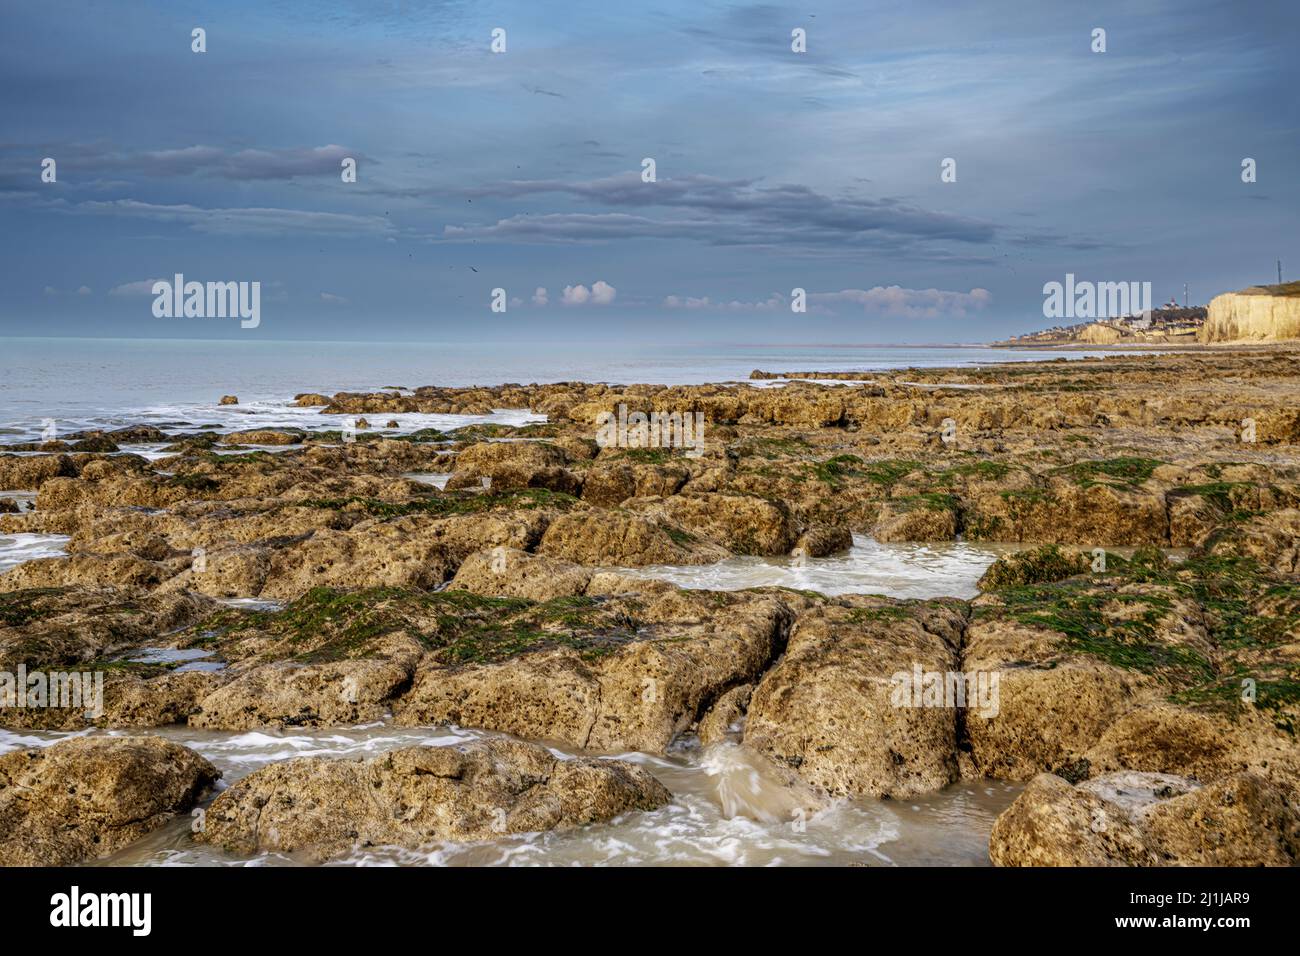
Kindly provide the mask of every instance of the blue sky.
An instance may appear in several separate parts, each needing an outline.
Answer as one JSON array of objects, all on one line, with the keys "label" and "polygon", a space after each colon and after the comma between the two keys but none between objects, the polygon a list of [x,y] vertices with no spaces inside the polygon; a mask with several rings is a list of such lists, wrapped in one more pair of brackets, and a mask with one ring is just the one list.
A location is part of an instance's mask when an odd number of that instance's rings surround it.
[{"label": "blue sky", "polygon": [[[1150,282],[1160,302],[1190,286],[1192,301],[1274,277],[1278,257],[1288,278],[1300,277],[1300,126],[1297,4],[1290,2],[812,2],[789,4],[358,2],[32,2],[0,4],[0,334],[333,339],[684,340],[763,342],[974,342],[1042,327],[1043,283],[1065,278]],[[262,282],[262,325],[249,331],[230,320],[155,319],[148,283],[181,272],[190,280]],[[796,286],[809,292],[810,312],[792,315],[786,300]],[[341,158],[357,159],[358,182],[341,182]],[[40,182],[42,158],[57,160],[57,183]],[[792,29],[807,30],[807,54],[790,51]],[[1241,182],[1242,158],[1257,160],[1258,182]],[[505,315],[488,308],[498,286],[511,300]],[[191,52],[192,28],[206,29],[207,53]],[[956,159],[957,182],[940,182],[940,162]],[[1106,29],[1106,53],[1091,52],[1093,28]],[[506,53],[490,52],[491,32],[506,30]],[[657,182],[641,182],[643,158],[655,159]]]}]

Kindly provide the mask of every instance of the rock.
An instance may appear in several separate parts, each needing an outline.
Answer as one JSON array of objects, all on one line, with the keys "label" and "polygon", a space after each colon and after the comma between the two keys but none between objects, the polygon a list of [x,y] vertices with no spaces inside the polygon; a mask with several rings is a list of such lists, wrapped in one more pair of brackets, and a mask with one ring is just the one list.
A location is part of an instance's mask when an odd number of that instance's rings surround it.
[{"label": "rock", "polygon": [[722,694],[699,721],[697,735],[702,745],[706,746],[726,740],[739,738],[740,725],[743,719],[754,689],[754,684],[746,683],[733,688]]},{"label": "rock", "polygon": [[351,725],[386,717],[393,698],[409,683],[421,650],[417,640],[397,634],[386,641],[390,648],[385,656],[311,664],[284,662],[262,665],[221,686],[198,702],[197,711],[188,718],[190,726],[222,730]]},{"label": "rock", "polygon": [[159,443],[168,441],[169,437],[164,431],[154,426],[143,424],[138,424],[114,430],[108,433],[108,437],[119,444]]},{"label": "rock", "polygon": [[848,527],[841,525],[829,525],[817,523],[805,528],[791,550],[791,554],[812,558],[826,557],[849,550],[853,543],[852,533]]},{"label": "rock", "polygon": [[160,634],[183,628],[216,609],[212,600],[190,593],[150,594],[124,587],[89,587],[43,588],[9,591],[0,583],[0,670],[14,672],[21,663],[29,669],[63,670],[143,644]]},{"label": "rock", "polygon": [[399,421],[392,419],[387,422],[385,427],[389,429],[396,429],[400,427]]},{"label": "rock", "polygon": [[257,596],[292,599],[320,586],[347,588],[375,585],[430,588],[449,580],[465,557],[476,552],[500,546],[524,549],[534,545],[546,524],[545,514],[535,511],[459,515],[443,519],[416,514],[384,520],[363,521],[347,531],[319,530],[306,539],[274,553],[266,582]]},{"label": "rock", "polygon": [[328,758],[300,758],[278,762],[253,772],[222,793],[206,812],[206,826],[198,838],[239,854],[301,851],[320,861],[341,855],[354,848],[393,845],[416,849],[441,841],[489,840],[508,834],[563,829],[603,822],[627,812],[655,810],[670,801],[670,793],[645,770],[626,762],[584,758],[561,760],[539,745],[493,738],[459,747],[409,747],[358,762]]},{"label": "rock", "polygon": [[163,592],[183,591],[187,590],[218,598],[256,597],[261,594],[272,571],[274,551],[267,547],[251,545],[215,550],[205,553],[201,561],[193,558],[184,570],[162,583],[159,590]]},{"label": "rock", "polygon": [[998,866],[1293,866],[1300,862],[1300,812],[1276,787],[1247,772],[1204,786],[1189,779],[1154,773],[1124,772],[1100,777],[1074,786],[1050,773],[1036,776],[1014,803],[996,820],[990,839],[990,859]]},{"label": "rock", "polygon": [[737,554],[760,555],[781,555],[789,553],[799,535],[799,529],[787,506],[757,496],[725,494],[695,493],[662,498],[633,499],[623,504],[627,509],[661,518],[672,524],[708,538]]},{"label": "rock", "polygon": [[1121,470],[1127,462],[1121,458],[1113,462],[1084,462],[1071,467],[1069,473],[1052,476],[1044,487],[1024,490],[991,492],[977,495],[964,502],[963,531],[969,539],[1077,545],[1087,548],[1130,545],[1165,544],[1168,539],[1168,518],[1163,495],[1120,480],[1098,480],[1097,475],[1107,478],[1105,469]]},{"label": "rock", "polygon": [[1169,517],[1169,539],[1171,547],[1199,547],[1205,544],[1210,536],[1226,517],[1222,508],[1208,496],[1169,493],[1166,497]]},{"label": "rock", "polygon": [[463,562],[448,587],[488,595],[525,598],[534,601],[547,601],[558,597],[584,594],[593,575],[592,571],[575,564],[511,548],[500,547],[472,555]]},{"label": "rock", "polygon": [[[395,722],[405,725],[452,724],[507,732],[525,738],[558,740],[575,747],[605,752],[632,750],[662,754],[677,736],[687,731],[710,703],[725,691],[758,678],[782,648],[790,611],[775,596],[682,591],[671,587],[650,588],[615,597],[558,600],[533,609],[532,616],[562,619],[551,640],[535,640],[533,648],[497,661],[461,664],[438,654],[427,656],[418,668],[411,690],[395,703]],[[507,634],[536,632],[538,623],[506,622]],[[489,621],[479,626],[491,637]]]},{"label": "rock", "polygon": [[223,395],[218,402],[220,406],[238,405],[239,403],[237,396],[231,395]]},{"label": "rock", "polygon": [[110,855],[190,809],[220,775],[208,761],[187,748],[156,737],[89,737],[69,738],[47,747],[12,751],[0,757],[0,866],[65,866]]},{"label": "rock", "polygon": [[668,497],[677,493],[691,476],[691,472],[682,466],[654,464],[636,464],[619,461],[598,461],[583,474],[582,500],[604,507],[614,507],[633,497]]},{"label": "rock", "polygon": [[1013,804],[996,819],[990,836],[989,856],[995,866],[1154,866],[1159,861],[1140,828],[1120,806],[1110,802],[1088,789],[1074,787],[1059,776],[1041,774],[1033,778]]},{"label": "rock", "polygon": [[0,488],[7,490],[39,490],[43,483],[49,479],[57,477],[72,477],[78,473],[71,457],[64,455],[19,456],[7,455],[0,455]]},{"label": "rock", "polygon": [[27,561],[0,575],[0,590],[72,587],[105,587],[118,586],[149,589],[181,571],[189,561],[185,559],[178,559],[169,566],[128,554],[119,553],[109,555],[75,554],[65,558],[44,558]]},{"label": "rock", "polygon": [[1095,322],[1086,326],[1078,335],[1078,341],[1087,344],[1108,345],[1116,343],[1132,337],[1128,332],[1108,323]]},{"label": "rock", "polygon": [[1088,572],[1091,567],[1090,561],[1081,554],[1063,552],[1057,545],[1047,545],[1035,549],[1000,555],[979,579],[978,586],[981,591],[1000,588],[1053,582]]},{"label": "rock", "polygon": [[94,433],[78,440],[71,444],[71,450],[79,452],[112,453],[120,450],[116,442],[102,433]]},{"label": "rock", "polygon": [[494,492],[527,488],[541,488],[573,495],[580,491],[581,481],[564,467],[568,459],[561,448],[546,442],[525,441],[521,442],[482,442],[464,449],[457,455],[455,469],[447,484],[447,490],[480,487],[483,478],[489,478]]},{"label": "rock", "polygon": [[1083,757],[1094,775],[1126,769],[1177,774],[1201,780],[1216,780],[1247,771],[1278,786],[1293,801],[1300,802],[1300,748],[1267,708],[1253,707],[1233,713],[1191,709],[1158,699],[1128,712],[1111,723]]},{"label": "rock", "polygon": [[1254,517],[1241,525],[1228,528],[1212,536],[1206,545],[1211,553],[1223,556],[1232,555],[1252,558],[1262,566],[1274,568],[1285,574],[1300,572],[1300,509],[1289,508]]},{"label": "rock", "polygon": [[951,541],[957,536],[958,522],[955,500],[951,496],[941,495],[919,495],[900,499],[891,499],[883,503],[878,521],[872,533],[878,541],[886,542],[907,541]]},{"label": "rock", "polygon": [[980,776],[1023,781],[1045,770],[1056,771],[1082,760],[1112,723],[1144,700],[1159,694],[1157,681],[1141,672],[1118,667],[1082,654],[1071,653],[1058,634],[1005,621],[984,619],[979,610],[967,630],[963,664],[965,670],[999,675],[1000,706],[996,715],[967,721],[966,730],[971,756]]},{"label": "rock", "polygon": [[1273,785],[1252,774],[1243,773],[1210,784],[1186,795],[1158,802],[1145,813],[1142,824],[1164,864],[1216,867],[1267,866],[1296,866],[1300,861],[1300,812],[1294,802]]},{"label": "rock", "polygon": [[705,564],[724,559],[729,553],[719,545],[701,539],[680,527],[621,510],[589,510],[560,515],[550,522],[538,548],[539,553],[580,564],[633,567],[654,564]]},{"label": "rock", "polygon": [[95,723],[105,727],[159,727],[186,723],[190,715],[198,711],[200,701],[228,678],[224,673],[207,671],[167,672],[149,679],[141,679],[130,675],[110,676],[105,685],[105,714]]},{"label": "rock", "polygon": [[322,407],[327,406],[332,402],[328,397],[318,393],[300,393],[295,396],[294,404],[299,407]]},{"label": "rock", "polygon": [[228,433],[220,438],[219,443],[229,445],[241,445],[245,444],[279,446],[297,444],[302,442],[304,435],[300,432],[294,432],[271,429],[255,429]]},{"label": "rock", "polygon": [[0,514],[17,514],[22,512],[16,500],[12,498],[0,498]]},{"label": "rock", "polygon": [[784,657],[761,677],[749,703],[743,742],[795,772],[806,782],[830,795],[904,796],[938,790],[957,778],[957,709],[949,706],[916,706],[899,675],[910,681],[917,664],[925,672],[955,672],[963,621],[959,608],[941,602],[908,604],[856,597],[811,607],[798,615]]}]

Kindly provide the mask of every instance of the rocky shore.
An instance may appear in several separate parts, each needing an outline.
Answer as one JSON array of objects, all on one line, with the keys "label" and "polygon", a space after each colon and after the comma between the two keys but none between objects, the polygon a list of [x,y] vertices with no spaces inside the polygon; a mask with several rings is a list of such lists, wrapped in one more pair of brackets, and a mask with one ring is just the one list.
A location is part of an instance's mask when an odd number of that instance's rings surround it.
[{"label": "rocky shore", "polygon": [[[0,449],[0,490],[36,493],[33,508],[0,508],[0,534],[68,535],[65,556],[30,560],[0,575],[0,672],[103,674],[103,707],[3,706],[0,727],[97,732],[0,756],[0,864],[65,864],[102,856],[199,807],[195,839],[239,855],[278,851],[326,861],[352,848],[590,826],[664,806],[673,794],[627,753],[662,755],[685,738],[744,745],[807,802],[859,797],[907,798],[980,778],[1024,782],[1024,791],[993,827],[988,854],[995,865],[1295,865],[1300,854],[1300,426],[1298,353],[1280,349],[1025,363],[876,375],[758,372],[752,385],[671,386],[568,383],[296,395],[297,406],[358,418],[357,431],[258,429],[233,434],[138,427]],[[685,589],[625,572],[654,565],[704,566],[738,555],[813,560],[847,550],[855,532],[886,542],[989,541],[1019,546],[988,569],[976,599],[909,600],[768,588],[729,592]],[[349,726],[382,719],[400,726],[458,725],[511,735],[471,746],[405,748],[360,761],[318,757],[275,762],[227,786],[203,757],[149,732],[177,724],[217,731]],[[620,410],[703,416],[699,448],[599,443],[598,422]],[[546,423],[398,433],[372,427],[404,413],[478,414],[528,408]],[[950,700],[954,676],[992,690],[994,699]],[[935,686],[900,695],[899,674],[938,675]],[[144,457],[131,447],[164,442],[165,455]],[[560,761],[545,742],[585,754]],[[447,475],[444,489],[412,476]]]}]

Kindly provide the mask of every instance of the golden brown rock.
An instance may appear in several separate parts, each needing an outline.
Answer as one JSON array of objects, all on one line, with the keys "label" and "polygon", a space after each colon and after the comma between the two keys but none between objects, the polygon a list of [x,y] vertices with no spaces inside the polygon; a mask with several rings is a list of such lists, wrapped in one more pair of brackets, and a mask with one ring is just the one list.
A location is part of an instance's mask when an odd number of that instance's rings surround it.
[{"label": "golden brown rock", "polygon": [[669,801],[671,794],[646,771],[627,762],[592,759],[558,759],[542,746],[495,738],[457,747],[410,747],[362,761],[304,757],[272,764],[247,776],[222,793],[208,809],[200,839],[241,854],[302,851],[319,861],[340,855],[353,848],[388,845],[420,848],[441,841],[487,840],[506,834],[562,829],[602,822],[627,812],[655,810]]}]

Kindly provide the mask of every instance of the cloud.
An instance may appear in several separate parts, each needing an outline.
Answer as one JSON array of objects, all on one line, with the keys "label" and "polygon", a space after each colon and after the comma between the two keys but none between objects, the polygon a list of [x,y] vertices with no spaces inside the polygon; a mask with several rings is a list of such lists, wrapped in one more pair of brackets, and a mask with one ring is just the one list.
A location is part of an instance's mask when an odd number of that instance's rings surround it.
[{"label": "cloud", "polygon": [[697,311],[740,312],[773,312],[788,308],[788,298],[780,293],[774,293],[765,300],[750,302],[737,300],[725,301],[716,301],[708,297],[697,297],[670,295],[663,300],[664,308]]},{"label": "cloud", "polygon": [[876,286],[869,290],[847,289],[836,292],[810,293],[808,297],[810,303],[821,306],[832,306],[843,303],[861,306],[864,312],[911,318],[962,317],[985,309],[992,301],[991,292],[982,288],[974,288],[967,292],[958,292],[935,289],[916,290],[893,285],[888,287]]},{"label": "cloud", "polygon": [[331,237],[386,236],[396,232],[395,227],[383,216],[370,216],[277,208],[204,208],[187,204],[163,205],[130,199],[75,203],[55,202],[50,207],[66,214],[113,216],[143,219],[182,225],[202,233],[216,235],[259,235],[266,236],[300,233]]},{"label": "cloud", "polygon": [[[588,241],[602,239],[691,239],[719,245],[758,245],[811,248],[886,247],[896,250],[903,243],[944,241],[986,243],[996,238],[997,228],[989,222],[930,210],[893,198],[830,197],[800,184],[762,185],[755,180],[691,175],[644,184],[636,171],[621,175],[580,182],[557,180],[514,180],[465,191],[469,198],[507,199],[556,193],[607,207],[639,207],[646,212],[559,213],[514,216],[489,225],[447,226],[443,237],[455,241],[491,239],[523,242]],[[678,210],[678,215],[650,214],[655,207]]]},{"label": "cloud", "polygon": [[152,288],[155,282],[161,280],[147,279],[121,284],[110,289],[108,295],[116,297],[121,296],[153,296]]},{"label": "cloud", "polygon": [[46,296],[75,295],[83,297],[91,295],[93,291],[89,286],[82,285],[74,291],[70,292],[65,292],[55,287],[48,285],[44,287],[43,291]]},{"label": "cloud", "polygon": [[[201,144],[178,148],[135,152],[119,150],[110,143],[68,143],[49,145],[38,151],[58,158],[60,174],[66,171],[101,175],[107,172],[138,173],[147,178],[202,175],[236,181],[263,180],[291,180],[298,177],[331,175],[340,176],[342,159],[353,158],[360,164],[379,164],[359,151],[336,144],[311,147],[296,147],[276,150],[260,149],[231,150]],[[22,151],[12,144],[0,144],[0,154],[22,155]]]},{"label": "cloud", "polygon": [[340,174],[342,159],[351,157],[359,162],[373,162],[358,152],[336,144],[277,150],[247,149],[231,153],[217,148],[200,145],[178,149],[147,152],[127,158],[126,163],[155,173],[177,175],[203,173],[233,180],[286,180],[301,176]]},{"label": "cloud", "polygon": [[537,306],[542,307],[548,305],[549,299],[546,287],[537,287],[531,298],[532,303]]},{"label": "cloud", "polygon": [[[835,314],[837,305],[852,305],[868,313],[913,318],[962,317],[985,308],[992,300],[991,294],[983,288],[975,288],[966,293],[934,289],[916,290],[895,285],[887,287],[877,286],[869,290],[847,289],[834,292],[811,292],[806,296],[812,312]],[[723,312],[775,312],[787,309],[789,300],[786,295],[775,291],[766,299],[757,301],[715,300],[709,297],[669,295],[663,301],[663,307],[678,310]]]},{"label": "cloud", "polygon": [[349,304],[350,299],[328,292],[321,291],[320,296],[320,301],[330,304]]},{"label": "cloud", "polygon": [[567,286],[563,289],[562,298],[562,303],[567,306],[594,305],[607,305],[613,303],[618,291],[612,286],[602,280],[597,280],[589,290],[585,285]]}]

